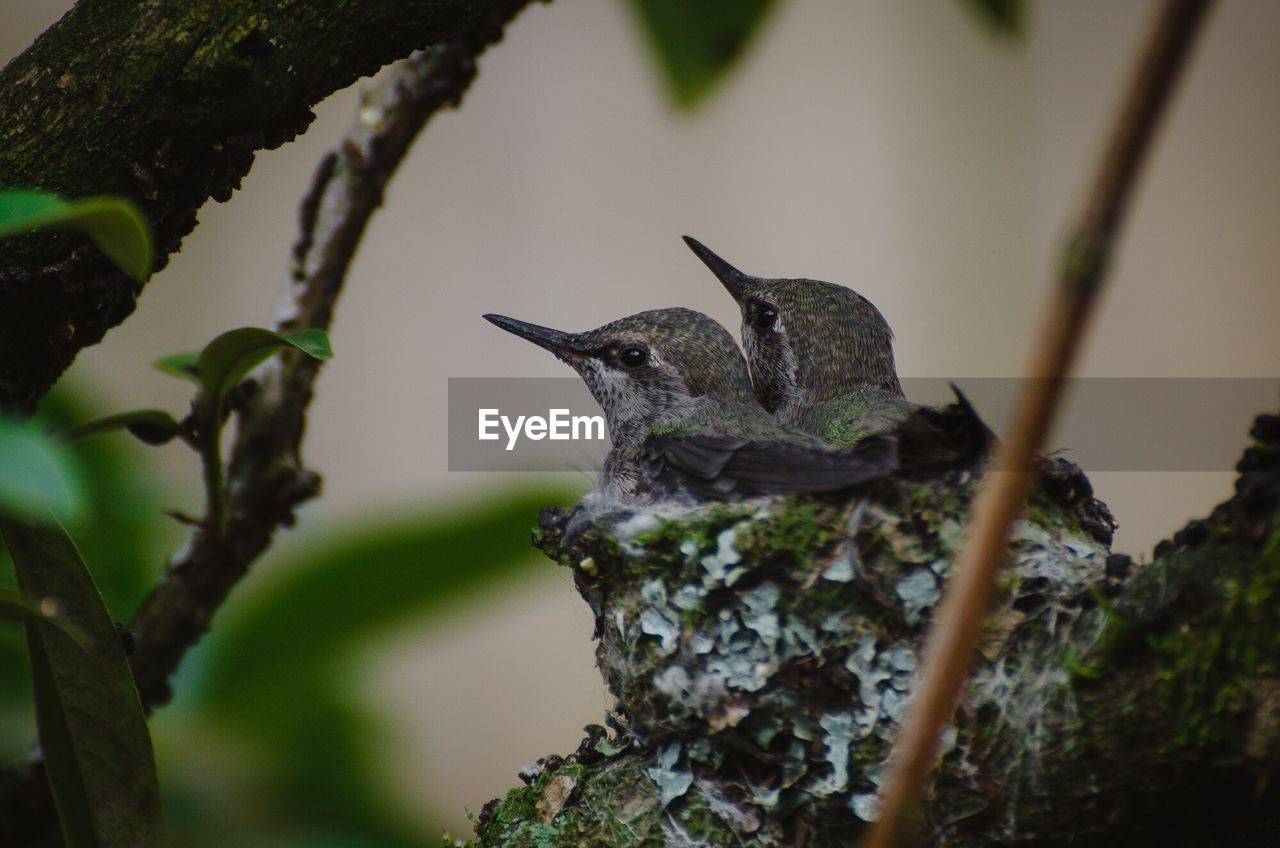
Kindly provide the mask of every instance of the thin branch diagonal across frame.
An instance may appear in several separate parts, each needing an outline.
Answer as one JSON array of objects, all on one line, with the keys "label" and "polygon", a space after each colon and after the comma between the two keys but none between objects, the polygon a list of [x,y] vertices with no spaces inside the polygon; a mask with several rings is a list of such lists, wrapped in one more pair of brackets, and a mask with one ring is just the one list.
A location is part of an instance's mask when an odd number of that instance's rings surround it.
[{"label": "thin branch diagonal across frame", "polygon": [[918,687],[893,755],[878,816],[864,843],[865,848],[892,848],[901,831],[904,816],[911,814],[926,788],[945,727],[949,723],[972,665],[980,632],[1000,568],[1005,564],[1010,533],[1035,480],[1029,465],[1035,451],[1041,447],[1060,402],[1061,393],[1105,277],[1107,263],[1135,185],[1177,81],[1212,2],[1208,0],[1166,0],[1148,38],[1126,99],[1113,127],[1073,238],[1069,243],[1047,319],[1029,365],[1027,388],[1014,410],[1013,426],[975,500],[966,543],[959,557],[924,650]]}]

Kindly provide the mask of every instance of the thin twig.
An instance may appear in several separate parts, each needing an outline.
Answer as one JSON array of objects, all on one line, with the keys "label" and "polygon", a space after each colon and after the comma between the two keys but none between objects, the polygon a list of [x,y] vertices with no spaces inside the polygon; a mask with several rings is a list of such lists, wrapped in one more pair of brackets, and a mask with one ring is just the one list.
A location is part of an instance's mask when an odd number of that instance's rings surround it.
[{"label": "thin twig", "polygon": [[[320,493],[320,476],[304,467],[301,455],[306,413],[321,362],[292,350],[262,368],[253,391],[238,401],[239,427],[222,484],[225,528],[220,533],[207,521],[197,527],[129,623],[137,644],[131,660],[141,700],[148,710],[163,705],[172,697],[168,680],[187,651],[199,640],[230,590],[269,545],[277,529],[293,525],[295,508]],[[301,209],[301,233],[294,247],[290,284],[276,329],[281,332],[310,327],[327,328],[350,265],[369,220],[380,205],[387,184],[426,122],[443,108],[458,105],[476,73],[475,59],[489,46],[501,40],[506,25],[530,0],[509,0],[449,40],[420,51],[391,66],[363,96],[356,122],[319,165]],[[0,826],[0,844],[24,844],[53,813],[39,760],[26,764],[21,772],[0,774],[0,804],[21,805],[22,819],[33,827],[15,834]]]},{"label": "thin twig", "polygon": [[[131,624],[138,644],[132,663],[144,705],[157,707],[169,698],[168,679],[189,647],[199,639],[229,590],[270,542],[276,529],[292,525],[294,508],[319,493],[320,477],[303,466],[300,452],[307,409],[321,361],[289,351],[267,365],[258,379],[258,389],[243,408],[226,475],[226,528],[221,536],[204,528],[196,530],[187,546],[143,603]],[[337,146],[320,164],[301,210],[301,235],[294,249],[291,283],[276,329],[281,332],[311,327],[327,328],[348,269],[372,214],[380,206],[386,185],[426,122],[443,107],[457,105],[474,76],[476,55],[501,38],[506,23],[525,5],[524,0],[506,3],[450,41],[423,50],[389,67],[384,77],[363,95],[357,119]]]},{"label": "thin twig", "polygon": [[1064,377],[1068,375],[1105,274],[1107,261],[1155,132],[1211,0],[1168,0],[1151,32],[1126,101],[1118,115],[1075,234],[1068,247],[1055,296],[1030,364],[1025,390],[1016,407],[1011,434],[1002,447],[974,502],[969,534],[924,649],[919,685],[894,752],[877,820],[871,827],[864,848],[892,848],[905,814],[913,812],[927,786],[945,727],[950,721],[970,669],[999,569],[1007,560],[1009,536],[1035,479],[1029,462],[1042,444],[1061,398]]}]

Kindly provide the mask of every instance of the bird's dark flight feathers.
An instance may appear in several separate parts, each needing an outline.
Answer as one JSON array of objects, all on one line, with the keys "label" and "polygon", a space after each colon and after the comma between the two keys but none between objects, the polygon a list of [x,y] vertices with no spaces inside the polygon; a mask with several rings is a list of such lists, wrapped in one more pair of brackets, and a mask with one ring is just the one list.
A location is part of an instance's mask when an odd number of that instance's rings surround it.
[{"label": "bird's dark flight feathers", "polygon": [[884,437],[869,437],[851,449],[837,450],[773,440],[756,440],[736,435],[698,433],[653,437],[646,442],[641,461],[651,485],[659,493],[685,492],[705,498],[830,491],[848,488],[888,476],[898,468],[894,440]]}]

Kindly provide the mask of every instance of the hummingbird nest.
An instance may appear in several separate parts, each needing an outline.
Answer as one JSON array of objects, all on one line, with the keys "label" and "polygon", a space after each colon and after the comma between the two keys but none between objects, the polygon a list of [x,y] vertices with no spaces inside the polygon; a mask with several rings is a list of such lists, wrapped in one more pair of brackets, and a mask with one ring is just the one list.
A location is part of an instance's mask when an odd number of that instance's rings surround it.
[{"label": "hummingbird nest", "polygon": [[[527,786],[486,807],[476,826],[481,845],[744,845],[848,845],[876,812],[880,776],[913,688],[926,626],[961,540],[976,479],[965,471],[884,481],[851,495],[779,498],[605,512],[589,507],[544,511],[534,543],[574,574],[576,586],[594,611],[598,664],[616,701],[609,733],[594,727],[574,757],[544,761]],[[1074,655],[1098,642],[1106,616],[1097,589],[1106,585],[1112,518],[1077,468],[1056,462],[1014,536],[1012,555],[973,680],[959,708],[958,729],[947,737],[937,787],[945,802],[929,809],[936,844],[964,844],[949,837],[992,809],[992,766],[1000,763],[1002,792],[1046,793],[1041,769],[1079,717],[1071,689]],[[1014,804],[1000,830],[1025,833]]]}]

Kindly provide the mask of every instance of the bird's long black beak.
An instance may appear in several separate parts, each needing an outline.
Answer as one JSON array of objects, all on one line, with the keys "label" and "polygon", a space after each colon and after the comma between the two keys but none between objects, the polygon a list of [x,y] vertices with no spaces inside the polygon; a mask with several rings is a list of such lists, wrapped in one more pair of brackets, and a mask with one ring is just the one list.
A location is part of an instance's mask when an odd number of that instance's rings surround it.
[{"label": "bird's long black beak", "polygon": [[585,353],[577,343],[576,338],[573,334],[495,314],[484,314],[485,319],[500,328],[529,341],[559,356],[581,356]]},{"label": "bird's long black beak", "polygon": [[736,300],[740,300],[746,294],[753,278],[745,274],[731,265],[697,240],[687,235],[682,238],[695,254],[715,275]]}]

